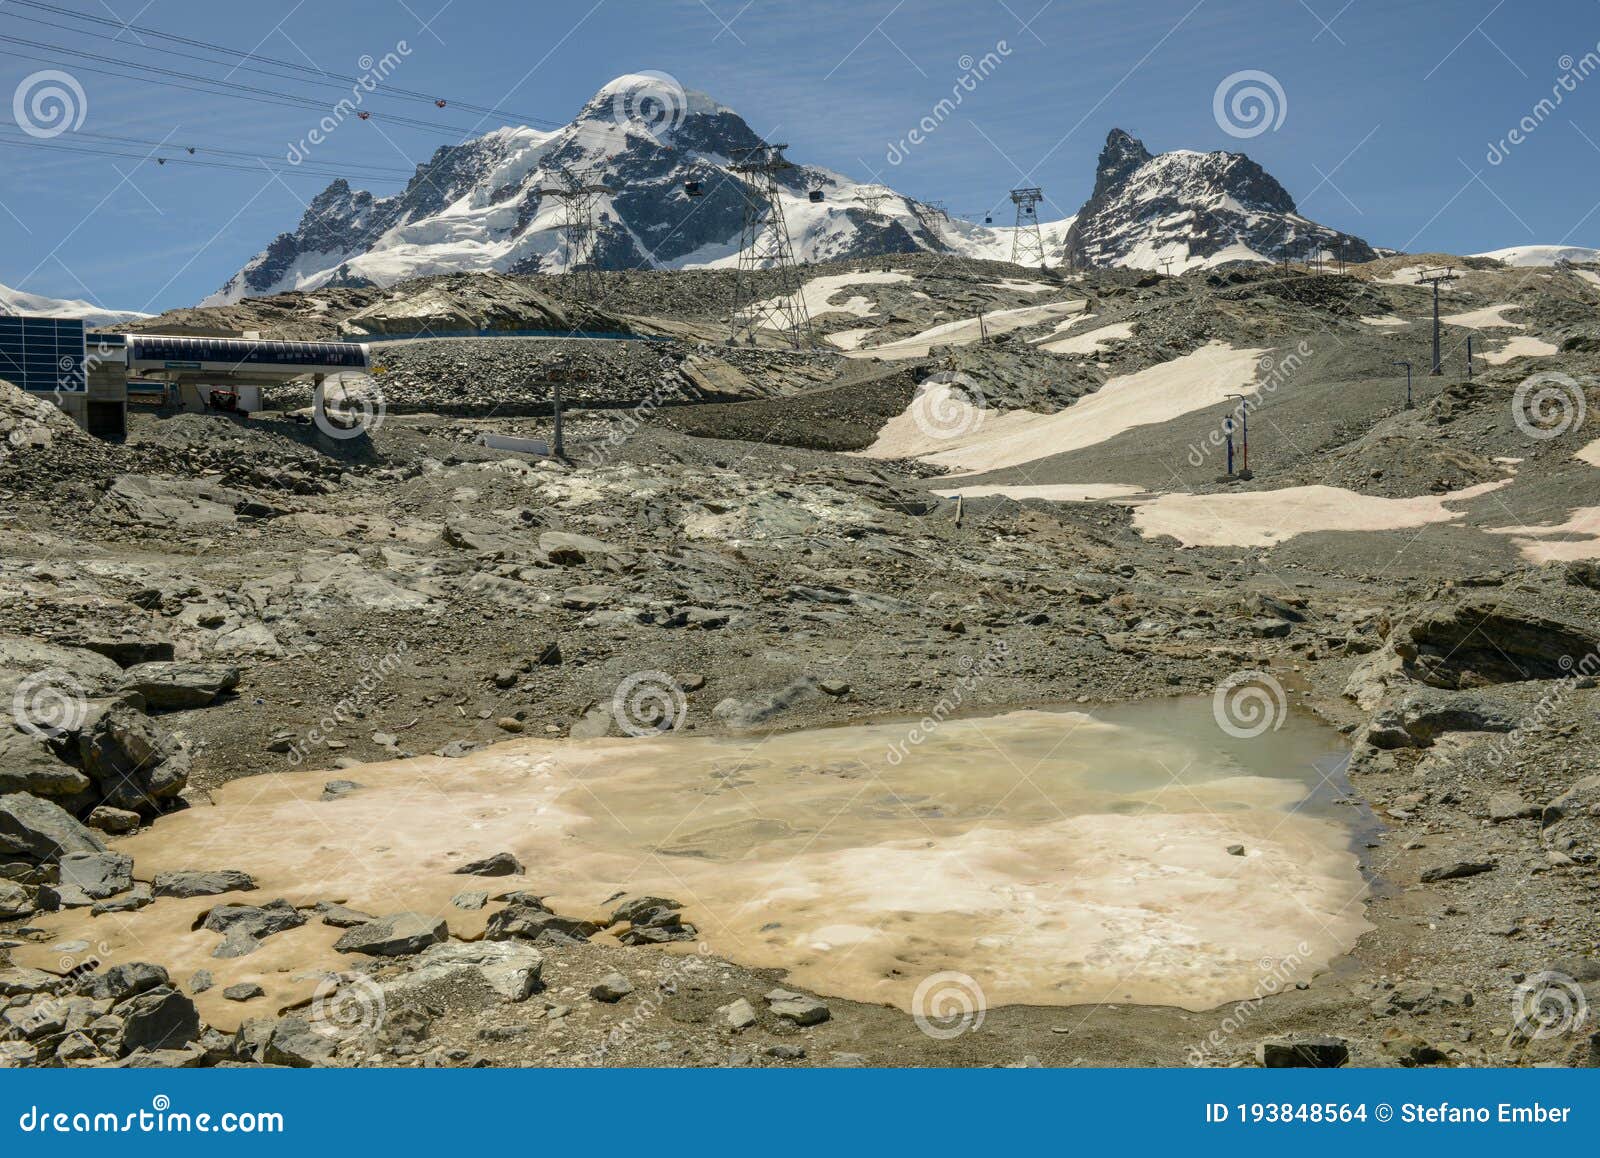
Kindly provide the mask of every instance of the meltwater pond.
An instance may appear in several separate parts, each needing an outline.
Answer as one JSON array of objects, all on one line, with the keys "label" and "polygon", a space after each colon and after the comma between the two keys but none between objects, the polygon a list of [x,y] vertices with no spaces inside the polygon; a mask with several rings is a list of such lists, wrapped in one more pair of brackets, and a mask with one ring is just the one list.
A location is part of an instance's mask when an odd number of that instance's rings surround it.
[{"label": "meltwater pond", "polygon": [[[1208,1008],[1312,977],[1363,933],[1365,885],[1338,793],[1341,740],[1331,729],[1292,715],[1259,737],[1238,740],[1220,730],[1207,699],[1148,702],[1093,711],[1031,710],[949,721],[914,735],[906,722],[877,722],[743,739],[672,736],[622,740],[506,742],[461,759],[422,758],[363,766],[345,774],[361,787],[336,799],[322,799],[329,772],[279,773],[228,783],[213,805],[170,816],[118,847],[134,855],[140,879],[162,869],[232,867],[252,873],[260,891],[226,900],[259,903],[281,896],[300,906],[333,899],[375,915],[411,910],[445,917],[455,937],[477,937],[498,904],[463,912],[450,899],[463,891],[532,891],[563,916],[605,913],[620,892],[678,899],[707,951],[749,966],[787,968],[794,983],[830,995],[910,1007],[919,981],[947,970],[970,976],[989,1006],[1120,1001]],[[93,940],[103,960],[160,960],[178,977],[203,967],[216,976],[215,993],[239,980],[259,981],[279,1005],[309,996],[323,970],[350,964],[330,949],[339,932],[316,921],[269,938],[247,957],[213,958],[219,935],[190,927],[216,899],[162,900],[110,923],[75,914],[46,919],[63,937]],[[453,874],[463,862],[512,851],[527,875],[483,880]],[[240,1013],[205,994],[203,1012],[225,1026]]]}]

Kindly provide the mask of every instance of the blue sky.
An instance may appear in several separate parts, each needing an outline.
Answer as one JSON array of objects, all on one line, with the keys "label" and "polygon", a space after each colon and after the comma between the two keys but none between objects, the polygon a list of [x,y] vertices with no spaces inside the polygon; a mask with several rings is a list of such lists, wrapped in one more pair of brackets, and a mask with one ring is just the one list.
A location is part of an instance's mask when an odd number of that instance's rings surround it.
[{"label": "blue sky", "polygon": [[[441,128],[349,122],[315,153],[318,166],[374,173],[351,183],[387,194],[403,184],[398,174],[467,127],[481,132],[505,122],[461,108],[467,102],[564,123],[604,82],[621,73],[657,69],[736,108],[758,131],[791,144],[790,156],[946,203],[953,212],[979,215],[1024,180],[1046,190],[1045,218],[1070,215],[1090,192],[1097,153],[1109,128],[1125,127],[1151,147],[1247,151],[1287,186],[1307,215],[1382,245],[1463,253],[1527,243],[1600,245],[1600,73],[1579,77],[1600,55],[1600,2],[1584,0],[799,0],[570,0],[554,3],[495,0],[310,0],[246,4],[213,0],[53,0],[62,8],[349,74],[407,44],[391,83],[456,102],[372,103]],[[84,93],[82,124],[43,141],[19,132],[12,103],[0,116],[0,144],[0,282],[27,291],[152,311],[192,303],[219,286],[278,232],[292,227],[327,177],[238,158],[238,172],[99,155],[106,151],[147,152],[86,134],[230,149],[280,160],[322,113],[181,90],[182,76],[229,71],[159,54],[160,43],[108,24],[82,26],[112,40],[67,33],[73,19],[1,1],[0,98],[44,68],[69,71]],[[1267,90],[1281,120],[1250,138],[1230,134],[1213,109],[1223,79],[1245,71],[1267,73],[1283,96]],[[992,52],[1000,63],[897,165],[886,156],[955,87],[967,64]],[[116,65],[15,43],[16,38],[173,69],[165,84],[104,75]],[[279,75],[235,72],[232,82],[333,102],[339,92]],[[1532,128],[1514,145],[1507,137],[1525,119]]]}]

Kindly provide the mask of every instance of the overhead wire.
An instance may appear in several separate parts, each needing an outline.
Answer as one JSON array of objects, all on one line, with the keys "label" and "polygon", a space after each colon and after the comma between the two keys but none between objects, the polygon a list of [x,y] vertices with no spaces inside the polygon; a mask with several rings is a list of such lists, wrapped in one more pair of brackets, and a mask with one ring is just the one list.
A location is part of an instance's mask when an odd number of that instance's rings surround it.
[{"label": "overhead wire", "polygon": [[[277,69],[287,69],[347,85],[360,83],[361,78],[332,72],[315,66],[263,55],[252,50],[248,52],[205,41],[119,20],[76,11],[39,0],[10,0],[14,6],[26,7],[98,25],[118,28],[119,33],[126,31],[241,59],[257,61]],[[452,99],[446,103],[464,110],[518,121],[526,125],[560,128],[565,122],[535,117],[499,107]],[[393,96],[436,103],[439,95],[387,84],[386,91]],[[61,25],[13,12],[18,18],[59,28],[83,35],[91,35],[116,42],[118,38]]]}]

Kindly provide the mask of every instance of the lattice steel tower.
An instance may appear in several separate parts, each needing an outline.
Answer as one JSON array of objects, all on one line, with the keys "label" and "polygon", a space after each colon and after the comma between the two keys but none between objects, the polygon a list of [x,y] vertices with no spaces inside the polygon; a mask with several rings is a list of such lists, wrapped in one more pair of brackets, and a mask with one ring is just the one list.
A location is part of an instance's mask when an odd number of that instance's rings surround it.
[{"label": "lattice steel tower", "polygon": [[1036,264],[1041,268],[1045,266],[1045,250],[1038,219],[1037,206],[1045,198],[1041,189],[1035,186],[1010,190],[1010,198],[1016,207],[1016,225],[1013,237],[1012,262],[1016,264]]},{"label": "lattice steel tower", "polygon": [[538,195],[554,197],[562,203],[564,215],[563,232],[567,240],[568,258],[566,273],[577,278],[583,297],[591,303],[598,303],[603,293],[603,286],[596,258],[597,243],[596,206],[601,197],[615,192],[614,188],[591,180],[564,166],[558,166],[559,185],[537,188]]},{"label": "lattice steel tower", "polygon": [[[728,344],[754,344],[757,329],[768,329],[783,335],[797,350],[815,344],[811,323],[802,293],[791,242],[782,207],[780,175],[796,168],[781,153],[788,145],[775,143],[737,151],[730,169],[739,176],[745,202]],[[776,278],[766,279],[756,276],[763,271],[776,271]]]}]

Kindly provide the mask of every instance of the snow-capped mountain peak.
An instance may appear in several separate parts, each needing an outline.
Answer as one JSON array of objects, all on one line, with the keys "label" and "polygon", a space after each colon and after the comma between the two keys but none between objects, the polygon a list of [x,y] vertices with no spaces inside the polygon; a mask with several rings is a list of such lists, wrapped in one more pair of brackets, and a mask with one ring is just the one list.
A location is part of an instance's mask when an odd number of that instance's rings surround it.
[{"label": "snow-capped mountain peak", "polygon": [[[333,284],[390,284],[412,277],[459,271],[563,273],[587,257],[569,252],[565,206],[551,191],[578,181],[610,190],[596,195],[593,258],[602,268],[677,268],[735,263],[746,201],[732,163],[764,142],[736,112],[706,94],[683,88],[664,74],[641,72],[616,77],[586,101],[571,124],[549,131],[507,126],[460,145],[440,147],[400,192],[380,198],[336,180],[312,201],[295,232],[281,234],[204,304]],[[1178,269],[1231,259],[1270,260],[1284,236],[1333,242],[1343,236],[1299,217],[1287,192],[1242,154],[1177,152],[1153,155],[1134,137],[1115,129],[1101,155],[1093,194],[1078,217],[1040,225],[1047,264],[1135,265],[1155,269],[1172,256]],[[779,194],[797,258],[819,261],[923,250],[999,260],[1012,258],[1014,230],[948,218],[920,201],[795,159],[795,167],[779,175]],[[1372,253],[1362,241],[1344,238],[1352,261]]]},{"label": "snow-capped mountain peak", "polygon": [[1099,157],[1093,194],[1078,214],[1069,242],[1075,262],[1092,266],[1118,265],[1178,272],[1197,266],[1212,266],[1235,260],[1271,262],[1287,252],[1298,260],[1323,252],[1352,261],[1370,261],[1376,254],[1363,240],[1317,224],[1300,215],[1291,194],[1259,165],[1241,153],[1179,150],[1153,155],[1142,142],[1120,129],[1113,129]]},{"label": "snow-capped mountain peak", "polygon": [[82,320],[90,327],[110,326],[151,316],[133,311],[107,310],[86,301],[71,299],[59,299],[23,292],[0,284],[0,314],[13,314]]}]

